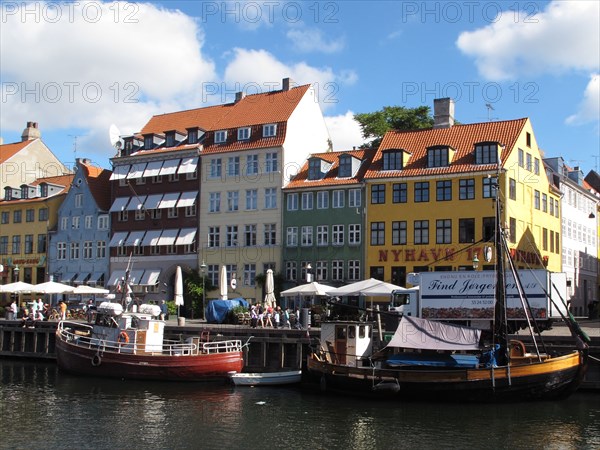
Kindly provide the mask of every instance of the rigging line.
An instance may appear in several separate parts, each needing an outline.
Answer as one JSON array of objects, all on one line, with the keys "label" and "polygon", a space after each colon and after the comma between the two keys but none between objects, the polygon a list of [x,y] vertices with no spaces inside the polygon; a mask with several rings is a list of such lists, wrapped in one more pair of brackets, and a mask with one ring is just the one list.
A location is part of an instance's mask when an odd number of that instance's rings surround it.
[{"label": "rigging line", "polygon": [[491,242],[482,238],[479,241],[472,243],[465,247],[456,251],[451,253],[447,253],[445,256],[430,263],[425,265],[425,267],[428,267],[439,262],[447,260],[454,256],[459,254],[470,249],[471,248],[484,242]]},{"label": "rigging line", "polygon": [[140,205],[140,207],[144,213],[146,216],[146,214],[151,218],[149,211],[145,208],[142,201],[135,190],[132,185],[129,181],[127,181],[127,185],[135,197],[138,201]]}]

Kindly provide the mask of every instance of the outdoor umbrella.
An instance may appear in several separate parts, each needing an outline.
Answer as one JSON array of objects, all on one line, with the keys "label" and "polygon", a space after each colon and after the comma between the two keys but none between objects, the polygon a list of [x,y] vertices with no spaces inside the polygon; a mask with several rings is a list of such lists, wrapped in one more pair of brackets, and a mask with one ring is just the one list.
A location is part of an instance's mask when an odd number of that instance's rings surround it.
[{"label": "outdoor umbrella", "polygon": [[401,287],[372,278],[360,281],[335,289],[328,290],[327,294],[331,296],[351,296],[355,295],[376,296],[387,295],[391,294],[391,291],[395,289],[402,289]]},{"label": "outdoor umbrella", "polygon": [[109,289],[98,288],[86,285],[81,285],[76,287],[72,293],[75,294],[96,294],[100,295],[109,293]]},{"label": "outdoor umbrella", "polygon": [[176,271],[175,278],[174,297],[175,303],[177,306],[177,316],[179,317],[180,306],[184,304],[183,293],[183,280],[181,268],[180,266],[177,266]]},{"label": "outdoor umbrella", "polygon": [[287,290],[281,292],[280,295],[285,297],[304,296],[323,296],[327,295],[327,291],[334,289],[333,287],[323,284],[316,282],[310,282],[312,283],[303,284]]},{"label": "outdoor umbrella", "polygon": [[32,292],[34,286],[31,284],[19,281],[17,282],[11,283],[3,285],[0,285],[0,292],[5,293],[27,293]]},{"label": "outdoor umbrella", "polygon": [[227,300],[228,298],[227,274],[226,268],[224,265],[221,268],[219,280],[220,296],[222,300]]},{"label": "outdoor umbrella", "polygon": [[55,294],[72,293],[75,289],[75,287],[61,283],[56,282],[52,281],[49,281],[44,283],[38,284],[33,286],[32,292],[38,293],[49,294]]},{"label": "outdoor umbrella", "polygon": [[274,282],[273,273],[272,269],[268,269],[266,274],[265,289],[266,287],[265,304],[269,307],[276,307],[276,299],[274,293]]}]

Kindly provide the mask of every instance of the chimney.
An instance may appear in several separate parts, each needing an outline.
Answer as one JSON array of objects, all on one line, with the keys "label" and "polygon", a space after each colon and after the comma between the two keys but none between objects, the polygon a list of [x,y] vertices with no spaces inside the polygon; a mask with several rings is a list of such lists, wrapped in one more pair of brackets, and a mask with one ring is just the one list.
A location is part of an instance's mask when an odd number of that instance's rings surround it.
[{"label": "chimney", "polygon": [[27,126],[24,130],[21,137],[23,142],[24,141],[32,140],[36,139],[41,138],[41,134],[38,128],[38,123],[36,122],[27,122]]},{"label": "chimney", "polygon": [[451,128],[454,124],[454,101],[450,98],[444,98],[440,99],[434,99],[434,124],[433,128]]},{"label": "chimney", "polygon": [[282,81],[282,91],[289,91],[293,83],[293,81],[292,79],[288,77],[289,78],[283,78]]},{"label": "chimney", "polygon": [[235,103],[237,103],[243,99],[244,97],[245,99],[246,93],[244,92],[236,92],[235,97]]}]

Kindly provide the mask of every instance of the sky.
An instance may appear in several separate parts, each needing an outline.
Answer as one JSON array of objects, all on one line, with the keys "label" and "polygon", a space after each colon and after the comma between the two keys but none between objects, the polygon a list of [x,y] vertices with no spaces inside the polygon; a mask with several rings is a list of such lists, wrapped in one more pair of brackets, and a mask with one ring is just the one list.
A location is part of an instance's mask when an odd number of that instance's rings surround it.
[{"label": "sky", "polygon": [[54,2],[1,1],[0,14],[0,135],[5,143],[18,142],[27,121],[38,122],[44,141],[60,160],[71,167],[76,158],[87,158],[100,167],[108,168],[115,153],[108,135],[113,123],[122,135],[138,132],[153,115],[233,101],[236,91],[251,93],[280,89],[282,78],[290,77],[296,85],[314,83],[335,150],[348,150],[365,142],[353,114],[377,111],[385,106],[432,107],[434,98],[451,97],[456,101],[455,117],[461,124],[530,117],[539,147],[546,157],[562,156],[569,166],[578,166],[586,173],[600,169],[600,1],[444,1],[274,1]]}]

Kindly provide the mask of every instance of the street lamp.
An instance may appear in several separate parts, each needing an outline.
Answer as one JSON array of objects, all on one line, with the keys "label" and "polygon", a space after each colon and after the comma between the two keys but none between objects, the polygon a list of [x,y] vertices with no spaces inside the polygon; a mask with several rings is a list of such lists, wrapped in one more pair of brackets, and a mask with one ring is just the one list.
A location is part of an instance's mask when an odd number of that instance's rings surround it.
[{"label": "street lamp", "polygon": [[20,269],[19,269],[18,265],[15,265],[13,269],[14,282],[18,282],[19,280],[19,273]]},{"label": "street lamp", "polygon": [[202,275],[202,317],[205,318],[205,272],[207,267],[204,261],[203,261],[200,267]]},{"label": "street lamp", "polygon": [[479,260],[477,254],[475,254],[473,259],[472,261],[472,265],[474,270],[477,270],[479,266]]},{"label": "street lamp", "polygon": [[313,280],[313,278],[312,267],[310,263],[306,265],[306,281],[307,283],[311,283]]}]

